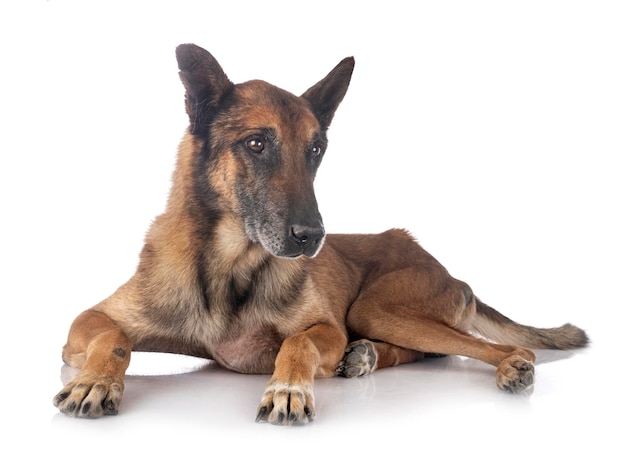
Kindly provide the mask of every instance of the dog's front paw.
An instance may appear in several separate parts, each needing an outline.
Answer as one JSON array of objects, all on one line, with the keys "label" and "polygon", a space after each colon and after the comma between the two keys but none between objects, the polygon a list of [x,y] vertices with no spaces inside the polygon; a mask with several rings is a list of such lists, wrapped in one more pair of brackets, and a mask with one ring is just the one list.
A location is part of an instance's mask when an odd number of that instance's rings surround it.
[{"label": "dog's front paw", "polygon": [[496,371],[496,382],[499,388],[508,392],[515,393],[520,393],[532,387],[534,383],[534,365],[529,361],[519,356],[511,356],[501,362]]},{"label": "dog's front paw", "polygon": [[312,387],[304,385],[292,385],[284,383],[270,381],[267,386],[261,402],[258,408],[256,419],[257,422],[266,421],[276,425],[298,425],[305,424],[311,421],[315,418],[314,400]]},{"label": "dog's front paw", "polygon": [[350,343],[346,349],[345,354],[336,371],[337,376],[352,377],[361,376],[371,373],[375,369],[378,358],[373,343],[367,339],[363,339]]},{"label": "dog's front paw", "polygon": [[118,378],[100,378],[93,376],[79,374],[65,386],[53,399],[53,404],[62,412],[70,416],[86,418],[96,418],[104,415],[114,415],[118,413],[118,408],[123,394],[124,386],[123,382]]}]

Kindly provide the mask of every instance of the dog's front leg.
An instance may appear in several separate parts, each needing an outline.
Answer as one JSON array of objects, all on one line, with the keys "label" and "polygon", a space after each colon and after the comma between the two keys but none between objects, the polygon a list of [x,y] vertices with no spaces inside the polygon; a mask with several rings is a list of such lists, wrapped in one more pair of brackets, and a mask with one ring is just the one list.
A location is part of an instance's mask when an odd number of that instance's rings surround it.
[{"label": "dog's front leg", "polygon": [[92,418],[99,417],[103,414],[117,414],[124,387],[124,376],[129,364],[132,347],[131,341],[121,329],[104,313],[92,310],[87,310],[78,316],[72,324],[67,343],[63,350],[63,360],[68,364],[81,370],[54,398],[53,403],[63,412],[71,416]]},{"label": "dog's front leg", "polygon": [[315,419],[315,413],[313,387],[315,377],[329,377],[334,376],[335,370],[343,355],[343,349],[347,343],[347,337],[338,327],[326,324],[318,324],[301,333],[285,339],[276,358],[275,367],[272,377],[267,385],[260,405],[257,411],[257,421],[265,421],[279,425],[305,424]]}]

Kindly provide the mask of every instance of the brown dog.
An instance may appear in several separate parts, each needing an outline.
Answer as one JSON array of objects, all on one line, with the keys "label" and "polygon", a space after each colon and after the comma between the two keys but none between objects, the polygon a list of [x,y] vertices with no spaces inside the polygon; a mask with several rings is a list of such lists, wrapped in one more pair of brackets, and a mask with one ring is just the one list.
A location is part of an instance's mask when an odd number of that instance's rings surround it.
[{"label": "brown dog", "polygon": [[[118,412],[132,350],[177,353],[213,359],[223,366],[242,373],[272,373],[257,412],[257,419],[277,424],[302,424],[314,419],[313,385],[315,377],[356,376],[421,358],[430,353],[465,355],[496,366],[496,384],[505,391],[520,392],[533,385],[533,348],[569,349],[587,345],[586,333],[569,324],[553,329],[539,329],[517,324],[478,300],[466,284],[454,278],[405,231],[392,230],[376,235],[325,235],[312,184],[327,145],[326,133],[335,111],[347,91],[355,61],[348,57],[300,97],[259,80],[234,85],[208,51],[187,43],[176,48],[180,75],[186,89],[186,107],[191,124],[181,143],[166,211],[154,221],[147,235],[136,274],[110,297],[78,316],[72,325],[62,359],[81,370],[53,400],[63,413],[81,417],[95,417]],[[502,345],[476,337],[472,333],[481,335]]]}]

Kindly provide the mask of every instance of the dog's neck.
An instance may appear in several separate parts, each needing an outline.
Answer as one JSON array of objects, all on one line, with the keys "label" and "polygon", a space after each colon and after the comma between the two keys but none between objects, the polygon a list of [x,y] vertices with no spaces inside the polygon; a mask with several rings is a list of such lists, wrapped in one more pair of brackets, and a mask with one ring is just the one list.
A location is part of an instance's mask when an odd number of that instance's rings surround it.
[{"label": "dog's neck", "polygon": [[[291,259],[275,257],[259,244],[249,240],[239,219],[233,215],[223,214],[219,222],[214,228],[211,240],[205,247],[204,262],[199,265],[200,288],[206,292],[204,300],[208,309],[219,314],[223,317],[240,317],[244,310],[247,317],[252,317],[262,310],[273,309],[280,314],[286,313],[291,301],[305,284],[307,273],[303,259]],[[262,322],[260,317],[253,322]]]},{"label": "dog's neck", "polygon": [[214,228],[210,245],[210,256],[220,260],[221,267],[232,267],[228,270],[240,270],[245,271],[251,267],[256,266],[262,263],[272,256],[263,247],[256,243],[252,243],[247,236],[244,228],[240,220],[235,215],[228,213],[224,213],[218,224]]}]

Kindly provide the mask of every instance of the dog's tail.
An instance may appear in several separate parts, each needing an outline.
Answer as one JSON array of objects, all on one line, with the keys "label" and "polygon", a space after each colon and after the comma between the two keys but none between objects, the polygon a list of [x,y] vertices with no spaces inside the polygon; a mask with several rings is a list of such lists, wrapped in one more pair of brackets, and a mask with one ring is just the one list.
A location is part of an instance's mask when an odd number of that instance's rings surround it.
[{"label": "dog's tail", "polygon": [[472,329],[484,337],[499,343],[515,345],[536,349],[572,349],[585,347],[589,343],[589,339],[585,331],[569,323],[555,328],[539,328],[518,324],[476,298],[476,309],[477,313],[471,325]]}]

